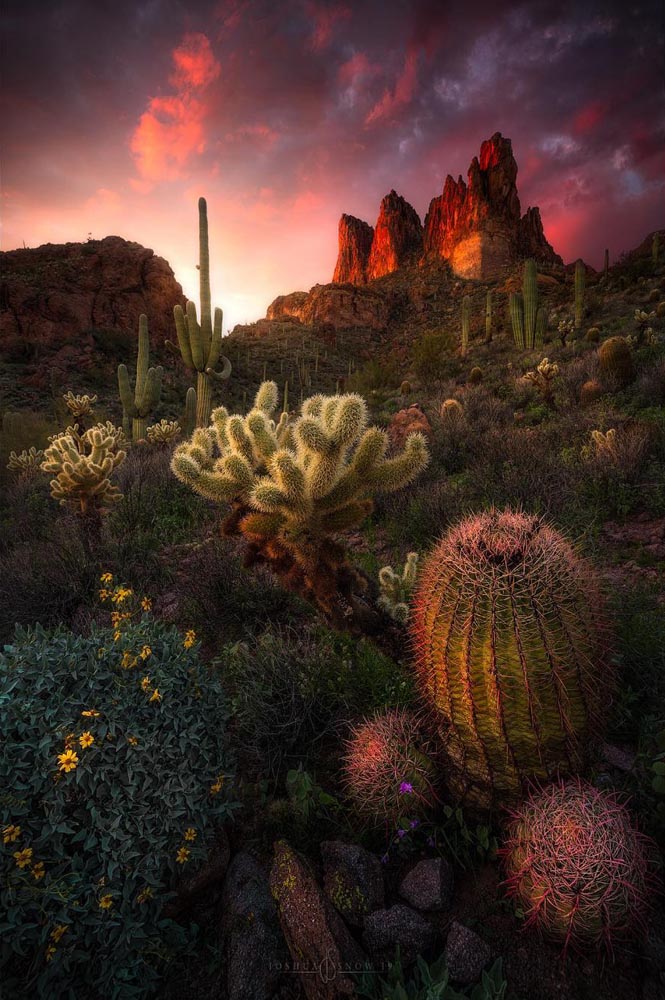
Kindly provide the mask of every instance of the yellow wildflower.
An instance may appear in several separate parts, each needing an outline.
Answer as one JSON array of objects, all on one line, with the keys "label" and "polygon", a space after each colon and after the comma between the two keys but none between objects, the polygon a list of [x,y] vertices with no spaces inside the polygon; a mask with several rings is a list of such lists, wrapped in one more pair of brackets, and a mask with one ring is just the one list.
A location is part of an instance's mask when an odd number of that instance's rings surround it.
[{"label": "yellow wildflower", "polygon": [[105,894],[100,898],[99,903],[99,907],[102,909],[110,909],[113,904],[113,898],[111,894]]},{"label": "yellow wildflower", "polygon": [[60,924],[52,931],[50,936],[53,941],[59,942],[62,936],[67,930],[69,925],[62,925]]},{"label": "yellow wildflower", "polygon": [[56,949],[54,945],[49,945],[46,950],[46,954],[45,957],[47,962],[51,961],[56,952]]},{"label": "yellow wildflower", "polygon": [[36,881],[38,881],[44,877],[45,873],[44,866],[44,862],[37,862],[31,869],[32,874]]},{"label": "yellow wildflower", "polygon": [[33,852],[32,848],[25,848],[20,851],[14,852],[13,857],[15,858],[17,866],[22,869],[26,867],[31,863]]},{"label": "yellow wildflower", "polygon": [[143,691],[147,691],[150,687],[150,680],[148,676],[146,676],[142,679],[141,683],[141,687]]},{"label": "yellow wildflower", "polygon": [[132,657],[131,653],[126,650],[123,655],[121,666],[125,669],[130,669],[137,665],[137,656]]},{"label": "yellow wildflower", "polygon": [[117,630],[117,631],[114,632],[114,641],[118,642],[121,638],[121,632]]},{"label": "yellow wildflower", "polygon": [[80,714],[84,717],[99,717],[100,713],[96,710],[92,709],[93,710],[83,710]]},{"label": "yellow wildflower", "polygon": [[153,891],[151,887],[145,887],[139,894],[137,897],[137,901],[140,905],[144,903],[149,899],[153,897]]},{"label": "yellow wildflower", "polygon": [[193,828],[189,827],[184,834],[184,840],[193,842],[197,836],[197,831]]},{"label": "yellow wildflower", "polygon": [[152,651],[150,646],[144,645],[141,650],[140,656],[142,660],[146,659],[151,655]]},{"label": "yellow wildflower", "polygon": [[94,737],[89,731],[85,731],[79,738],[79,743],[82,749],[86,749],[94,743]]},{"label": "yellow wildflower", "polygon": [[106,572],[100,576],[100,583],[108,584],[113,581],[113,576],[110,572]]},{"label": "yellow wildflower", "polygon": [[105,588],[101,588],[98,593],[100,600],[104,601],[108,599],[110,595],[110,592]]},{"label": "yellow wildflower", "polygon": [[68,733],[65,737],[65,749],[70,749],[72,745],[76,740],[76,733]]},{"label": "yellow wildflower", "polygon": [[135,736],[128,736],[127,739],[128,743],[133,746],[137,746],[138,740]]},{"label": "yellow wildflower", "polygon": [[183,642],[183,646],[187,649],[191,648],[194,644],[196,640],[196,632],[193,630],[188,630],[185,634],[185,638]]},{"label": "yellow wildflower", "polygon": [[217,777],[214,783],[210,787],[210,794],[214,795],[218,794],[221,790],[223,786],[225,775],[220,773]]},{"label": "yellow wildflower", "polygon": [[144,596],[141,602],[141,606],[143,610],[147,612],[152,609],[152,600],[146,596]]},{"label": "yellow wildflower", "polygon": [[68,772],[76,768],[79,761],[78,755],[72,750],[68,749],[65,753],[58,755],[58,759],[61,771]]},{"label": "yellow wildflower", "polygon": [[150,698],[150,702],[157,701],[161,701],[162,697],[158,689],[155,689],[152,694]]},{"label": "yellow wildflower", "polygon": [[15,841],[21,833],[21,827],[17,825],[11,824],[3,829],[3,843],[9,843]]},{"label": "yellow wildflower", "polygon": [[176,855],[176,859],[177,863],[182,864],[186,863],[189,858],[190,853],[189,849],[183,846],[179,848]]}]

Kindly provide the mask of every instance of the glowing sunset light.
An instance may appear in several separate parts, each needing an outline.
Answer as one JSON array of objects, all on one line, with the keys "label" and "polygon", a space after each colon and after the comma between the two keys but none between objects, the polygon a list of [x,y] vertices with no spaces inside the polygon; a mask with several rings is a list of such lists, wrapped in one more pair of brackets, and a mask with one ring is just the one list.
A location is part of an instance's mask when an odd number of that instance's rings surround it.
[{"label": "glowing sunset light", "polygon": [[[275,296],[331,280],[337,254],[337,224],[343,212],[375,224],[381,199],[393,188],[413,205],[422,220],[448,174],[464,176],[482,141],[497,131],[512,139],[522,211],[539,204],[547,238],[567,262],[580,256],[599,269],[606,245],[613,260],[665,223],[665,184],[660,54],[663,43],[657,0],[643,0],[630,8],[621,3],[551,5],[546,2],[462,5],[455,0],[345,3],[338,0],[195,0],[185,6],[162,0],[85,6],[69,0],[50,5],[28,5],[8,0],[4,7],[1,105],[5,139],[1,163],[1,249],[120,236],[151,248],[169,262],[186,295],[198,301],[196,199],[205,195],[209,212],[213,302],[225,310],[224,328],[261,317]],[[25,52],[29,45],[32,71],[25,73]]]}]

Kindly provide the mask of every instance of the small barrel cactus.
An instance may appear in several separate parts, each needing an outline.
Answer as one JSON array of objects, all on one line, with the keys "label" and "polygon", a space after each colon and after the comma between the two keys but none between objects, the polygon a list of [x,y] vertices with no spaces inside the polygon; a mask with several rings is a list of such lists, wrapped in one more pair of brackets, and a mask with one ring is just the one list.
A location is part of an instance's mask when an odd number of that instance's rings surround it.
[{"label": "small barrel cactus", "polygon": [[598,327],[595,326],[588,328],[585,338],[587,342],[595,343],[599,342],[600,335],[600,331]]},{"label": "small barrel cactus", "polygon": [[599,348],[598,355],[600,371],[603,376],[607,376],[616,381],[621,388],[626,387],[630,383],[633,377],[633,369],[632,352],[628,342],[624,337],[616,336],[604,341]]},{"label": "small barrel cactus", "polygon": [[460,420],[464,417],[464,407],[459,401],[451,398],[444,401],[441,406],[440,411],[440,415],[441,419],[447,422],[453,423]]},{"label": "small barrel cactus", "polygon": [[533,793],[511,814],[505,843],[500,852],[506,867],[508,894],[516,898],[525,915],[527,925],[535,926],[549,938],[563,942],[565,951],[569,946],[606,946],[609,950],[614,939],[625,936],[643,927],[654,888],[654,854],[649,840],[637,831],[626,808],[611,794],[579,780],[556,783]]},{"label": "small barrel cactus", "polygon": [[579,397],[580,405],[584,407],[591,405],[599,399],[603,394],[603,389],[599,381],[595,379],[589,379],[580,386]]},{"label": "small barrel cactus", "polygon": [[400,386],[400,396],[408,396],[411,392],[411,383],[407,380],[403,380]]},{"label": "small barrel cactus", "polygon": [[396,821],[400,816],[424,813],[437,802],[434,784],[436,768],[430,756],[430,748],[424,737],[415,714],[403,709],[394,709],[380,713],[354,727],[345,748],[344,765],[344,783],[348,794],[358,813],[374,821]]},{"label": "small barrel cactus", "polygon": [[540,518],[510,510],[492,510],[465,518],[438,543],[423,564],[409,620],[421,693],[431,710],[431,722],[441,738],[449,790],[458,800],[483,809],[519,797],[528,780],[579,771],[584,764],[591,736],[599,730],[607,707],[613,672],[608,649],[608,631],[595,576],[566,540]]},{"label": "small barrel cactus", "polygon": [[469,377],[469,382],[472,384],[479,384],[483,379],[483,373],[482,369],[478,366],[474,366],[471,370]]}]

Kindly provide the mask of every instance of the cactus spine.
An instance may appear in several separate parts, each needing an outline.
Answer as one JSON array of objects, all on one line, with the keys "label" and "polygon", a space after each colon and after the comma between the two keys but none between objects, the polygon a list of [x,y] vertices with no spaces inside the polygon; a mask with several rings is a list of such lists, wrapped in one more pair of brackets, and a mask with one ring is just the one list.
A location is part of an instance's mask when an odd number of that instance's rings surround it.
[{"label": "cactus spine", "polygon": [[123,407],[123,428],[125,435],[129,438],[129,422],[131,418],[131,437],[134,442],[146,438],[147,418],[158,404],[161,396],[162,367],[149,368],[149,341],[147,315],[141,314],[139,320],[139,339],[135,390],[132,395],[127,367],[123,364],[118,365],[118,376],[119,392]]},{"label": "cactus spine", "polygon": [[486,343],[491,343],[492,339],[492,291],[488,290],[486,295],[485,318],[485,337]]},{"label": "cactus spine", "polygon": [[575,326],[577,330],[581,329],[584,311],[584,300],[586,273],[584,262],[580,259],[577,260],[575,268],[574,286],[575,292]]},{"label": "cactus spine", "polygon": [[[208,427],[212,406],[212,381],[223,381],[229,378],[231,371],[231,361],[222,355],[223,367],[221,373],[214,370],[220,358],[223,314],[220,308],[215,309],[213,322],[211,310],[211,298],[207,206],[204,198],[199,198],[199,267],[201,322],[198,323],[196,305],[191,301],[186,302],[186,315],[178,304],[173,309],[179,348],[184,364],[189,368],[197,371],[196,398],[197,402],[196,427]],[[174,352],[179,349],[170,341],[165,341]]]},{"label": "cactus spine", "polygon": [[461,345],[461,351],[462,357],[465,357],[468,349],[471,311],[471,300],[469,295],[464,295],[462,299],[461,320],[462,318]]},{"label": "cactus spine", "polygon": [[523,286],[522,295],[511,293],[509,301],[510,314],[516,346],[520,349],[533,350],[541,342],[545,324],[545,317],[543,308],[538,303],[537,269],[535,260],[527,259],[524,265]]},{"label": "cactus spine", "polygon": [[540,519],[517,512],[494,510],[465,518],[441,540],[424,563],[409,620],[420,687],[442,741],[450,790],[459,800],[484,808],[517,797],[528,780],[552,778],[557,772],[575,772],[582,766],[590,737],[601,725],[612,678],[605,622],[599,592],[592,575],[567,541]]}]

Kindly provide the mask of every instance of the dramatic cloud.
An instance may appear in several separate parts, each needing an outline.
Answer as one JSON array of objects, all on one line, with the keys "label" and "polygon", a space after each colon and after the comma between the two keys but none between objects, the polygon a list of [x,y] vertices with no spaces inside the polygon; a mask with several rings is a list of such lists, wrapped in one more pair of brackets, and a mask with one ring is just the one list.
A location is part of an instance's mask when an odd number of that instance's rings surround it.
[{"label": "dramatic cloud", "polygon": [[522,208],[539,204],[547,236],[566,261],[580,256],[600,267],[606,245],[613,259],[665,223],[665,118],[662,99],[663,32],[659,0],[525,0],[519,4],[492,0],[286,0],[117,0],[112,4],[92,4],[85,0],[5,0],[1,10],[0,113],[3,121],[2,182],[2,248],[117,234],[151,247],[169,261],[189,296],[198,296],[196,206],[199,194],[208,198],[214,299],[225,309],[225,326],[260,316],[275,295],[329,280],[335,264],[338,217],[345,211],[375,223],[381,198],[393,187],[423,216],[449,174],[464,176],[483,139],[499,130],[513,142]]}]

